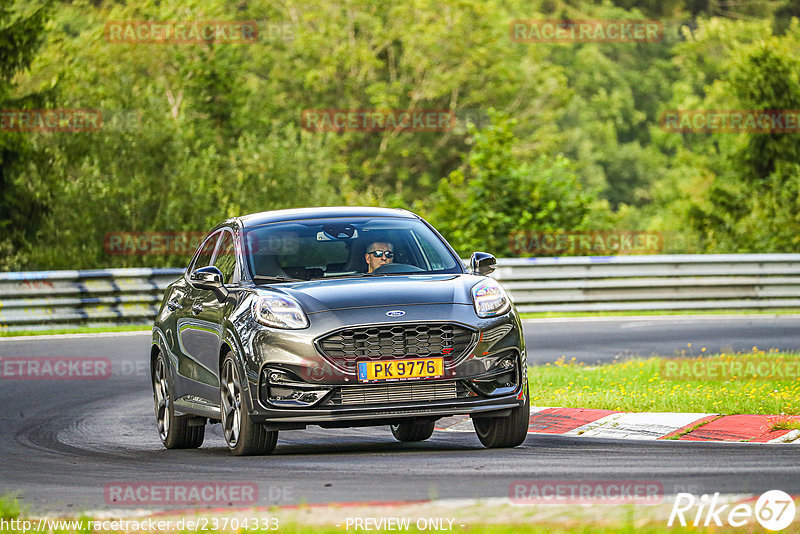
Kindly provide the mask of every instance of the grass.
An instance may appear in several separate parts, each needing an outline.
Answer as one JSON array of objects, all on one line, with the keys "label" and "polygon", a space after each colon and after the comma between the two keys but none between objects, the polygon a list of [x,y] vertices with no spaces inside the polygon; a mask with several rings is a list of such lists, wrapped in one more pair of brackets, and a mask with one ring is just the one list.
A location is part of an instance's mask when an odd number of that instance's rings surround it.
[{"label": "grass", "polygon": [[681,437],[688,434],[709,423],[711,421],[703,421],[691,426],[680,432],[664,439],[673,440],[680,440]]},{"label": "grass", "polygon": [[699,315],[743,315],[747,314],[776,315],[795,315],[800,314],[800,308],[770,309],[757,309],[725,309],[703,310],[646,310],[612,311],[574,312],[531,312],[519,313],[523,319],[546,318],[577,317],[619,317],[642,316]]},{"label": "grass", "polygon": [[[529,533],[572,534],[609,534],[619,532],[642,532],[646,534],[652,533],[665,532],[666,528],[661,523],[651,519],[642,524],[641,520],[634,526],[631,522],[620,519],[588,523],[569,518],[557,523],[550,521],[526,522],[521,523],[518,518],[506,524],[478,524],[473,520],[467,521],[464,527],[453,525],[454,530],[467,533],[506,534]],[[10,494],[0,495],[0,534],[30,534],[37,531],[38,518],[32,518],[23,512],[16,495]],[[343,520],[340,526],[313,524],[303,524],[296,521],[286,521],[282,519],[279,524],[278,532],[293,534],[339,534],[345,530]],[[43,534],[63,534],[91,532],[92,517],[82,515],[76,518],[54,518],[54,521],[81,521],[81,530],[66,528],[49,530],[44,528]],[[205,534],[219,530],[203,530],[201,531],[182,531],[181,534]],[[28,527],[32,530],[23,530],[21,523],[11,523],[10,520],[29,521]],[[415,533],[428,531],[416,528],[412,519],[410,529],[403,531]],[[240,530],[237,532],[275,532],[266,530]],[[401,511],[395,514],[390,513],[387,517],[406,516]],[[113,530],[100,530],[105,534],[121,534]],[[375,532],[392,532],[384,529],[375,530],[369,529]],[[387,516],[384,511],[376,517]],[[234,532],[231,528],[225,532]],[[354,517],[364,517],[360,514]],[[442,517],[451,515],[446,513]],[[490,521],[494,518],[486,517]]]},{"label": "grass", "polygon": [[[439,516],[443,518],[451,517],[454,521],[453,531],[472,534],[521,534],[534,533],[561,534],[598,534],[633,533],[654,534],[674,531],[654,516],[634,518],[632,507],[625,517],[613,514],[605,518],[603,512],[606,508],[600,506],[595,513],[586,515],[582,518],[565,516],[561,522],[550,519],[526,519],[519,516],[506,519],[506,523],[496,523],[497,518],[487,510],[483,518],[466,520],[455,517],[448,511]],[[280,532],[288,534],[339,534],[348,530],[362,530],[353,527],[345,528],[345,520],[338,520],[339,526],[315,523],[307,524],[283,518],[279,522],[278,530],[234,530],[230,528],[223,530],[182,530],[178,534],[207,534],[213,532],[220,532],[245,534],[249,532]],[[0,534],[30,534],[37,531],[40,518],[33,518],[22,512],[17,498],[13,495],[0,495]],[[93,532],[94,518],[84,515],[76,517],[66,517],[52,518],[43,530],[42,534],[85,534]],[[385,509],[374,514],[363,510],[352,517],[410,517],[400,509],[388,513]],[[432,531],[416,528],[416,518],[410,518],[411,528],[402,532],[417,533]],[[102,529],[98,531],[107,534],[123,534],[119,531]],[[391,530],[369,528],[373,532],[397,532],[396,528]],[[697,532],[727,532],[726,528],[707,531],[701,528]],[[138,516],[135,520],[144,521],[146,517]],[[62,528],[58,528],[52,522],[59,522]],[[70,529],[65,522],[73,522]],[[178,518],[172,518],[173,526]],[[196,516],[185,517],[196,520]],[[165,532],[179,532],[176,530],[169,530]],[[165,519],[159,516],[156,521]],[[351,512],[342,512],[347,516]],[[114,519],[104,518],[109,521]]]},{"label": "grass", "polygon": [[[366,529],[375,532],[430,532],[438,529],[421,530],[416,523],[418,519],[439,519],[446,528],[452,520],[452,531],[471,534],[519,534],[536,533],[559,534],[593,534],[638,533],[647,534],[683,532],[685,528],[667,526],[669,510],[673,507],[669,501],[657,506],[600,503],[591,505],[549,504],[531,506],[477,502],[461,507],[443,506],[432,504],[397,506],[372,506],[344,507],[334,504],[318,508],[299,507],[292,509],[276,507],[225,512],[201,509],[169,515],[159,514],[154,517],[126,514],[96,518],[85,515],[54,516],[50,513],[48,519],[30,516],[21,508],[16,495],[0,495],[0,534],[93,534],[124,534],[110,526],[113,520],[127,521],[127,534],[131,532],[150,532],[146,526],[139,528],[131,526],[131,522],[147,525],[149,520],[166,522],[171,526],[151,532],[170,534],[204,534],[219,532],[242,534],[262,532],[280,532],[290,534],[338,534],[348,531],[364,531],[354,526],[346,527],[346,518],[371,518],[376,521],[385,518],[408,519],[411,529]],[[693,533],[706,534],[764,532],[751,519],[745,527],[688,527]],[[235,517],[260,520],[266,518],[267,525],[277,521],[277,530],[232,528]],[[196,521],[201,517],[218,520],[220,525],[225,524],[229,528],[213,529],[210,520],[204,524],[209,528],[178,530],[179,520]],[[38,530],[41,521],[45,521],[42,530]]]},{"label": "grass", "polygon": [[[728,414],[800,415],[800,381],[795,378],[764,378],[758,379],[735,376],[728,379],[711,379],[675,380],[664,377],[662,371],[667,358],[654,357],[632,359],[599,366],[587,365],[563,358],[558,361],[531,368],[528,372],[532,405],[540,406],[559,406],[604,409],[635,412],[698,412]],[[737,358],[750,360],[762,358],[772,361],[784,358],[797,359],[798,353],[765,352],[754,348],[752,353],[722,354],[703,357],[703,361],[730,361]],[[797,425],[796,421],[787,420],[786,425]],[[690,363],[700,358],[686,358]]]},{"label": "grass", "polygon": [[22,509],[17,497],[13,494],[7,494],[3,495],[0,495],[0,518],[5,519],[14,519],[19,517],[22,513]]},{"label": "grass", "polygon": [[152,327],[152,323],[147,324],[115,326],[91,327],[76,327],[56,329],[40,330],[26,330],[14,331],[0,330],[0,337],[12,337],[42,335],[49,335],[91,333],[119,332],[138,331],[149,331]]},{"label": "grass", "polygon": [[800,420],[794,419],[782,419],[773,421],[771,428],[773,430],[800,430]]}]

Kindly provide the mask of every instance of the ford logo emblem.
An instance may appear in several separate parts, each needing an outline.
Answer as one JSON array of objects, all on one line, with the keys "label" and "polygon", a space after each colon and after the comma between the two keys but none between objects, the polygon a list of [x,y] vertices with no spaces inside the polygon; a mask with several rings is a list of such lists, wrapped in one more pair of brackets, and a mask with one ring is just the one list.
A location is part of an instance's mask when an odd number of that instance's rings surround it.
[{"label": "ford logo emblem", "polygon": [[384,315],[391,317],[399,317],[405,315],[406,312],[401,310],[392,310],[394,311],[389,311]]}]

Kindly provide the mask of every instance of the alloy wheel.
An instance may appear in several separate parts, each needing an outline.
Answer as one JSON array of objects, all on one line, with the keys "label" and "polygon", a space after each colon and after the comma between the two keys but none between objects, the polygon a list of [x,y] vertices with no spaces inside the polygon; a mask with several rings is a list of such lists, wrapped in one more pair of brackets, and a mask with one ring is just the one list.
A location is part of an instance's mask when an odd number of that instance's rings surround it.
[{"label": "alloy wheel", "polygon": [[169,388],[165,365],[162,359],[158,358],[157,360],[154,379],[154,397],[157,423],[159,434],[162,440],[166,440],[170,426],[170,403]]},{"label": "alloy wheel", "polygon": [[226,441],[230,447],[235,447],[239,440],[242,414],[241,407],[241,391],[235,367],[231,360],[226,360],[223,367],[221,380],[222,384],[221,401],[221,407],[223,428]]}]

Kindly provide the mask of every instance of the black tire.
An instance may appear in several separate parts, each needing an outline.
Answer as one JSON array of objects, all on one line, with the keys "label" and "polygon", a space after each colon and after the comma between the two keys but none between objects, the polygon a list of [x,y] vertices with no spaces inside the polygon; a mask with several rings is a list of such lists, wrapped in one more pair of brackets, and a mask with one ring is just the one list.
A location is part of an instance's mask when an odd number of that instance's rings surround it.
[{"label": "black tire", "polygon": [[525,404],[512,410],[512,414],[506,417],[482,418],[474,418],[473,422],[478,438],[486,448],[504,448],[515,447],[522,444],[526,439],[529,425],[530,411],[530,401],[526,390]]},{"label": "black tire", "polygon": [[278,431],[267,431],[264,426],[253,422],[249,415],[250,407],[248,395],[243,393],[238,364],[233,354],[229,352],[224,359],[220,371],[220,405],[222,429],[230,452],[235,456],[266,455],[271,454],[277,445]]},{"label": "black tire", "polygon": [[398,441],[405,442],[416,442],[426,440],[432,436],[434,429],[435,421],[429,420],[416,421],[405,422],[390,426],[393,435]]},{"label": "black tire", "polygon": [[152,381],[157,427],[161,441],[167,449],[176,449],[197,448],[201,446],[204,440],[205,430],[205,424],[197,424],[198,418],[190,416],[176,416],[174,411],[173,396],[167,371],[167,365],[163,355],[159,353],[154,364],[152,376]]}]

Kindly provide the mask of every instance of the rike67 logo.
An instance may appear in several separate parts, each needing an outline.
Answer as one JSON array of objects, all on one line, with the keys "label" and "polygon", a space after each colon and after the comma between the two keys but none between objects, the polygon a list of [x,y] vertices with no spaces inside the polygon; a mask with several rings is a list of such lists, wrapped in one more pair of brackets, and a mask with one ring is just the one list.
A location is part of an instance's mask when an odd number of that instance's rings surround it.
[{"label": "rike67 logo", "polygon": [[[720,493],[716,493],[712,496],[702,495],[699,499],[688,493],[678,493],[668,521],[668,526],[674,526],[676,519],[680,526],[691,525],[695,527],[704,526],[720,526],[729,525],[733,527],[741,527],[752,523],[753,518],[764,528],[771,531],[780,531],[789,526],[795,518],[796,506],[791,496],[780,490],[770,490],[761,495],[753,506],[749,503],[740,503],[733,506],[729,504],[723,504],[719,502]],[[691,510],[696,507],[696,511]]]}]

